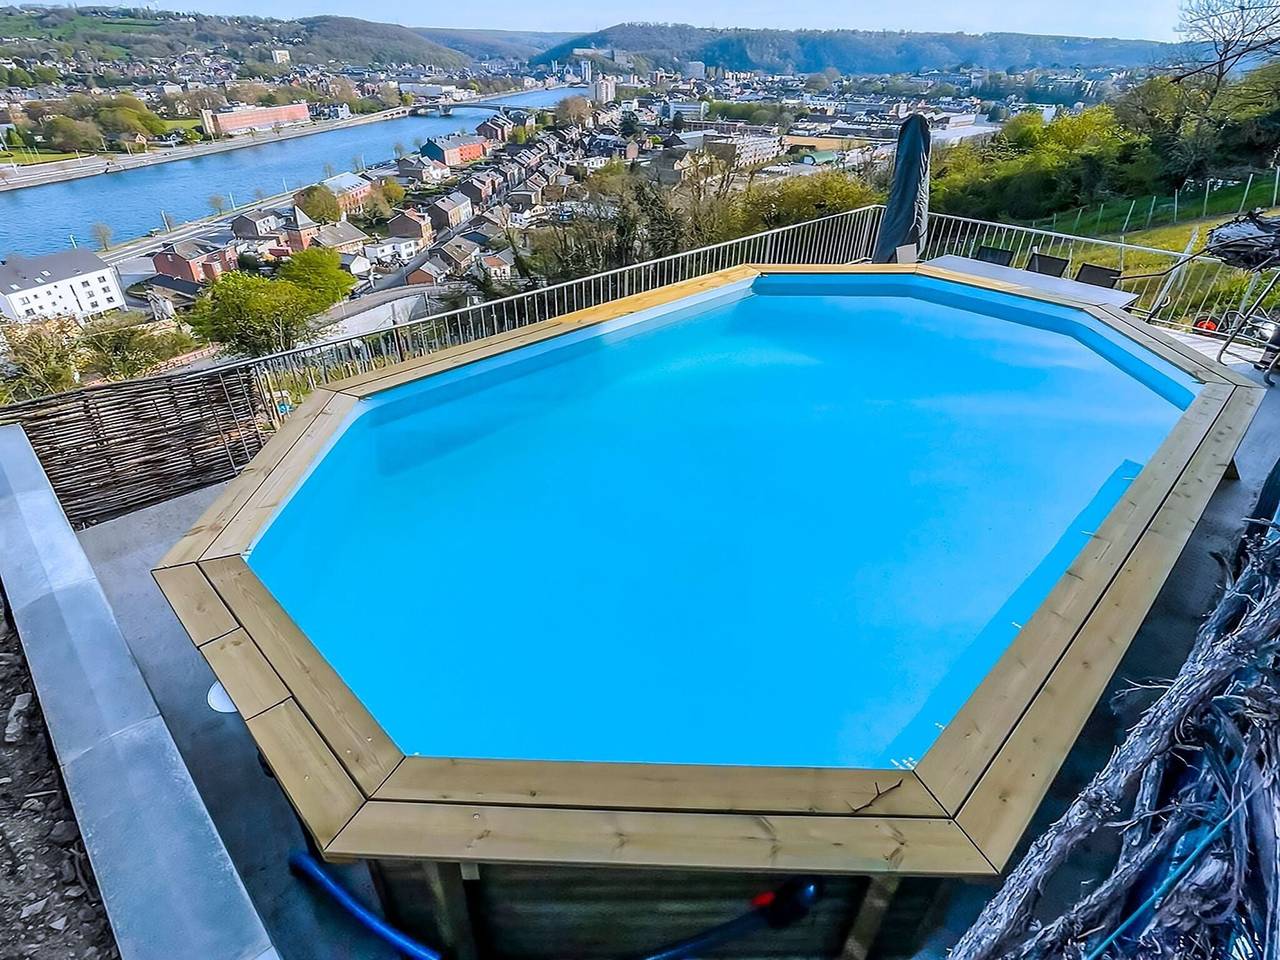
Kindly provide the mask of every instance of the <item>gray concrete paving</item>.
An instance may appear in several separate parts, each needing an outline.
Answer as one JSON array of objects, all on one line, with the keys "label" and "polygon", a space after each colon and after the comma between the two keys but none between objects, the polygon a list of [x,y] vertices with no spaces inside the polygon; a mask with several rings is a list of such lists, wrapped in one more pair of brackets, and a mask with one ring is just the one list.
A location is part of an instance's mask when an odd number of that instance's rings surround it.
[{"label": "gray concrete paving", "polygon": [[20,426],[0,426],[0,573],[47,727],[117,944],[124,960],[170,960],[183,955],[213,960],[272,960],[278,956],[128,649],[107,600]]},{"label": "gray concrete paving", "polygon": [[[285,796],[259,763],[257,751],[239,714],[216,714],[206,703],[207,692],[216,679],[175,618],[149,573],[156,560],[190,527],[222,488],[216,485],[81,531],[80,540],[113,608],[122,631],[229,854],[278,951],[285,960],[387,960],[396,955],[287,871],[288,852],[307,846],[303,831]],[[363,864],[334,869],[339,878],[369,905],[377,904],[372,882]]]}]

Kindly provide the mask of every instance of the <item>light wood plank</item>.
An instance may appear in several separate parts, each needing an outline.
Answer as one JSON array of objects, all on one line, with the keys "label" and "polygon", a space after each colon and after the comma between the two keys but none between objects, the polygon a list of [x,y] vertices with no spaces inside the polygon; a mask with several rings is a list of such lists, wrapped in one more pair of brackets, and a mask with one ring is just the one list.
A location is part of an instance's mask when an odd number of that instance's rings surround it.
[{"label": "light wood plank", "polygon": [[1253,388],[1258,386],[1247,377],[1239,373],[1170,336],[1158,327],[1113,307],[1103,306],[1096,308],[1095,316],[1102,314],[1101,318],[1124,332],[1128,332],[1150,349],[1188,372],[1201,374],[1207,379],[1215,379],[1235,385]]},{"label": "light wood plank", "polygon": [[338,430],[342,427],[358,402],[354,397],[339,393],[330,393],[322,408],[309,415],[309,421],[299,423],[303,430],[282,459],[243,502],[233,516],[225,523],[200,559],[242,554],[248,550],[254,539],[296,487]]},{"label": "light wood plank", "polygon": [[418,857],[456,861],[527,862],[842,873],[883,873],[947,875],[992,875],[993,868],[951,820],[928,818],[880,818],[820,816],[758,816],[730,814],[608,811],[372,801],[367,802],[326,849],[326,854],[378,858]]},{"label": "light wood plank", "polygon": [[1233,388],[1224,384],[1208,384],[1134,481],[1011,644],[953,720],[944,728],[914,771],[948,812],[955,814],[1087,616],[1109,585],[1165,500],[1170,487],[1182,473],[1225,406]]},{"label": "light wood plank", "polygon": [[911,771],[894,771],[608,763],[582,763],[438,759],[412,756],[405,758],[374,796],[379,799],[518,805],[768,812],[819,812],[846,815],[883,816],[905,815],[944,816],[944,811]]},{"label": "light wood plank", "polygon": [[851,264],[751,264],[752,268],[762,275],[777,274],[913,274],[921,272],[922,264],[905,264],[853,263]]},{"label": "light wood plank", "polygon": [[231,480],[194,526],[175,543],[157,565],[161,568],[197,562],[224,527],[261,484],[263,480],[281,461],[309,424],[310,420],[331,398],[331,390],[317,389],[310,393],[238,476]]},{"label": "light wood plank", "polygon": [[1234,387],[1231,397],[1110,589],[1089,618],[960,811],[957,821],[998,868],[1007,862],[1049,786],[1159,592],[1224,473],[1259,403],[1261,390]]},{"label": "light wood plank", "polygon": [[256,577],[239,556],[202,561],[201,566],[214,587],[347,770],[366,795],[372,795],[401,760],[402,754],[357,698]]},{"label": "light wood plank", "polygon": [[294,701],[286,700],[246,722],[273,773],[315,840],[322,847],[329,844],[365,801],[364,797]]},{"label": "light wood plank", "polygon": [[153,570],[153,577],[183,627],[194,643],[198,646],[232,631],[238,626],[235,620],[195,562],[178,566]]},{"label": "light wood plank", "polygon": [[239,712],[246,720],[286,700],[290,693],[244,629],[236,630],[204,645],[201,651]]}]

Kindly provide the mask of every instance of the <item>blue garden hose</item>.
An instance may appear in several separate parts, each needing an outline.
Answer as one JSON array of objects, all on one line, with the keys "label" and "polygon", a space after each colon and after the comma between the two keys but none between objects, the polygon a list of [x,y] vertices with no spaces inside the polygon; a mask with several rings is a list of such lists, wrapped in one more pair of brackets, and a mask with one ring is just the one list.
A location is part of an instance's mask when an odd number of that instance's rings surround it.
[{"label": "blue garden hose", "polygon": [[443,960],[440,953],[420,943],[393,927],[362,904],[327,872],[308,852],[296,851],[290,855],[289,864],[292,870],[318,887],[330,896],[363,926],[376,936],[405,955],[416,960]]},{"label": "blue garden hose", "polygon": [[[753,900],[753,908],[747,913],[647,955],[642,960],[685,960],[718,945],[765,928],[783,928],[805,917],[822,895],[821,882],[813,878],[796,878],[786,882],[777,890],[763,894]],[[289,864],[292,871],[309,881],[326,893],[374,935],[413,960],[443,960],[440,953],[420,943],[392,926],[361,903],[329,874],[308,852],[296,851],[290,855]]]}]

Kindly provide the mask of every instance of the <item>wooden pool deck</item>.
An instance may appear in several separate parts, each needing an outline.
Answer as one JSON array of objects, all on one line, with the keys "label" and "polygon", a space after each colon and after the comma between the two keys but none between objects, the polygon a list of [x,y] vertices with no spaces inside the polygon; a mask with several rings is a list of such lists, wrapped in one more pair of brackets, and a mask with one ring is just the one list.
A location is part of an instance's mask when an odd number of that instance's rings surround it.
[{"label": "wooden pool deck", "polygon": [[[1121,311],[1082,305],[1027,289],[928,266],[741,266],[627,297],[336,383],[313,393],[153,573],[187,632],[212,666],[318,846],[327,857],[617,865],[841,873],[994,874],[1004,865],[1231,462],[1263,393],[1251,380]],[[877,273],[923,275],[1078,308],[1200,382],[1197,398],[969,701],[913,769],[860,770],[498,761],[404,756],[249,568],[242,556],[321,451],[367,396],[561,335],[772,273]]]}]

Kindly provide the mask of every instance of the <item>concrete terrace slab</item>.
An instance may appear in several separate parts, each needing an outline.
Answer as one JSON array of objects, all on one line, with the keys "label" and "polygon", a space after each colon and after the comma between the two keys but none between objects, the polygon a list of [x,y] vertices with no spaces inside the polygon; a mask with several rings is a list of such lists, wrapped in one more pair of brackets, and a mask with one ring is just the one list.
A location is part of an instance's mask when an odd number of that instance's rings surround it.
[{"label": "concrete terrace slab", "polygon": [[[266,772],[240,715],[211,711],[205,697],[215,678],[197,649],[193,647],[149,572],[166,550],[190,527],[224,486],[216,485],[81,531],[78,537],[116,614],[120,628],[231,858],[281,957],[287,960],[389,960],[396,955],[288,872],[287,855],[307,843],[297,818],[276,782]],[[367,905],[377,902],[366,866],[329,867]]]},{"label": "concrete terrace slab", "polygon": [[123,960],[166,960],[183,955],[214,960],[268,960],[278,956],[232,864],[117,625],[107,601],[20,427],[0,426],[0,575],[76,816]]}]

